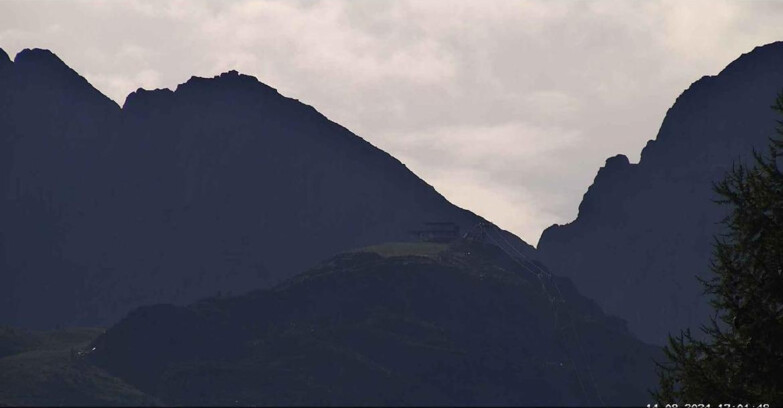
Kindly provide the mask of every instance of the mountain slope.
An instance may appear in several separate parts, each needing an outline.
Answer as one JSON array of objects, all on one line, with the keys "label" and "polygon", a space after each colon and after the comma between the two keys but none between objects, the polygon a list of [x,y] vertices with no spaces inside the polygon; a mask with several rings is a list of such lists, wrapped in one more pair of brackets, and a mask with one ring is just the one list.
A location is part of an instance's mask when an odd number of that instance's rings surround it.
[{"label": "mountain slope", "polygon": [[567,225],[555,225],[544,231],[538,245],[539,257],[557,274],[570,277],[581,292],[599,302],[606,312],[626,319],[632,331],[647,341],[662,344],[667,335],[689,327],[694,329],[707,322],[710,310],[696,276],[707,277],[713,236],[720,231],[719,222],[727,211],[713,202],[712,183],[721,179],[735,161],[749,161],[753,148],[764,149],[776,126],[776,117],[770,107],[779,91],[783,90],[783,43],[779,42],[757,48],[734,61],[715,77],[702,77],[680,96],[665,117],[656,140],[648,142],[638,164],[632,164],[622,155],[609,158],[584,196],[577,219]]},{"label": "mountain slope", "polygon": [[150,406],[159,405],[159,402],[97,367],[85,363],[84,359],[76,357],[76,351],[85,348],[104,330],[100,329],[76,328],[47,332],[30,332],[0,327],[0,406]]},{"label": "mountain slope", "polygon": [[[272,289],[253,292],[239,297],[209,299],[186,307],[159,305],[137,309],[95,341],[88,360],[168,404],[203,405],[417,405],[637,405],[648,399],[646,388],[655,381],[652,359],[659,357],[659,349],[638,342],[618,319],[606,317],[594,303],[579,295],[566,279],[550,278],[544,286],[530,269],[533,265],[517,262],[495,246],[464,241],[451,245],[387,245],[339,255]],[[562,293],[561,301],[553,301],[545,291],[557,286]]]},{"label": "mountain slope", "polygon": [[67,322],[79,313],[80,305],[76,295],[82,288],[84,277],[83,264],[69,254],[68,245],[77,239],[81,226],[92,222],[88,216],[100,207],[98,186],[107,172],[100,168],[100,156],[107,146],[120,115],[119,107],[92,87],[54,55],[46,50],[24,50],[18,54],[13,62],[0,63],[0,161],[0,285],[0,324],[12,324],[50,326]]},{"label": "mountain slope", "polygon": [[[115,321],[133,307],[160,302],[188,303],[205,296],[267,287],[341,250],[385,241],[410,239],[408,232],[426,221],[453,221],[465,229],[483,219],[453,205],[395,159],[300,102],[285,97],[253,78],[232,71],[210,79],[194,77],[174,90],[135,91],[120,109],[48,50],[24,50],[12,62],[0,55],[0,141],[2,145],[0,259],[0,323],[31,327],[52,327],[58,324],[105,325]],[[534,250],[513,235],[508,234],[523,251]]]}]

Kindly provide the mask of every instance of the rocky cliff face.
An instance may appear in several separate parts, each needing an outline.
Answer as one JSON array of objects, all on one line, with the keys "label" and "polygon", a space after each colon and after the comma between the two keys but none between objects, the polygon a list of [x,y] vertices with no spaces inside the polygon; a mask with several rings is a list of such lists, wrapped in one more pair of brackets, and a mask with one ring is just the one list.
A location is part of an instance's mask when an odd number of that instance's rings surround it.
[{"label": "rocky cliff face", "polygon": [[710,310],[696,276],[708,277],[713,236],[721,231],[719,223],[728,210],[714,203],[713,182],[720,180],[734,162],[749,162],[753,149],[764,149],[769,137],[773,137],[777,117],[770,108],[778,92],[783,91],[783,43],[779,42],[757,48],[733,62],[715,77],[702,77],[680,96],[665,117],[656,140],[648,142],[638,164],[632,164],[622,155],[608,159],[583,198],[577,219],[568,224],[552,226],[544,232],[538,245],[540,258],[556,273],[571,277],[580,291],[597,300],[607,313],[618,315],[627,320],[631,329],[645,340],[663,344],[668,333],[706,323]]},{"label": "rocky cliff face", "polygon": [[[138,90],[130,95],[121,109],[47,50],[24,50],[12,61],[0,54],[0,155],[0,204],[2,208],[0,236],[0,323],[34,327],[49,327],[59,324],[103,325],[111,323],[135,306],[160,302],[188,302],[218,293],[238,293],[272,284],[344,249],[381,242],[412,239],[408,233],[425,221],[453,221],[465,229],[483,219],[453,205],[394,158],[304,104],[285,97],[254,78],[232,71],[213,78],[193,78],[173,90]],[[533,249],[514,237],[521,249]]]}]

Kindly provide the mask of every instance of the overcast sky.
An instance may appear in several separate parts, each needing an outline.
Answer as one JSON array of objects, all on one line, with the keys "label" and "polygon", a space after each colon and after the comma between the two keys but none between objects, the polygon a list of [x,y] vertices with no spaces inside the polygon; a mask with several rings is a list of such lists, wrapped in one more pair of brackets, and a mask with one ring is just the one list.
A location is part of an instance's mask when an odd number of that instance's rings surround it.
[{"label": "overcast sky", "polygon": [[111,1],[0,1],[0,46],[13,57],[21,48],[49,48],[103,92],[122,105],[127,94],[137,88],[175,87],[193,75],[210,76],[232,69],[255,76],[287,96],[297,98],[395,156],[454,203],[472,210],[536,245],[542,230],[552,224],[572,221],[581,198],[607,157],[623,152],[634,162],[648,139],[654,138],[667,109],[684,89],[703,75],[714,75],[735,58],[759,45],[783,39],[783,2],[705,0],[637,1],[394,1],[372,0],[340,1]]}]

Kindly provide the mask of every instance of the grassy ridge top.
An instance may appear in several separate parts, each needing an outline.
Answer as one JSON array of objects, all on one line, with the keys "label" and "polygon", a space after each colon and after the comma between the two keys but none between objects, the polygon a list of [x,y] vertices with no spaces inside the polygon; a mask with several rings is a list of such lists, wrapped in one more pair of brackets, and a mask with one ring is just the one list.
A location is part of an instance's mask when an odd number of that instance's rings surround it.
[{"label": "grassy ridge top", "polygon": [[534,263],[509,257],[501,248],[478,242],[457,241],[451,245],[424,243],[390,243],[339,254],[272,289],[255,291],[236,297],[210,298],[189,306],[159,305],[137,309],[97,339],[88,360],[167,403],[178,405],[346,405],[358,406],[447,405],[629,405],[647,397],[646,386],[654,381],[654,359],[659,351],[634,339],[620,322],[605,315],[593,302],[579,295],[567,280],[542,276]]},{"label": "grassy ridge top", "polygon": [[351,252],[375,253],[385,258],[407,256],[419,256],[431,258],[436,258],[437,255],[448,249],[448,244],[423,242],[393,242],[361,248]]}]

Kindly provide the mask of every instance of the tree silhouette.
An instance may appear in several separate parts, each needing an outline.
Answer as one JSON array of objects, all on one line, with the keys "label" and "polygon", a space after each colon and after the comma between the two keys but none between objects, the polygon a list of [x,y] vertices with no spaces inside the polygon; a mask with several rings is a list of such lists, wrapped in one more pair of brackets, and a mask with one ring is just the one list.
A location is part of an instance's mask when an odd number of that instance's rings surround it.
[{"label": "tree silhouette", "polygon": [[[755,166],[735,165],[722,182],[715,185],[715,190],[721,197],[719,203],[731,206],[731,212],[723,221],[727,232],[716,237],[711,268],[715,275],[711,279],[702,281],[716,313],[710,324],[701,328],[705,335],[704,340],[696,339],[689,330],[669,338],[669,344],[663,349],[668,361],[658,364],[659,388],[652,395],[661,403],[739,403],[783,405],[783,174],[780,169],[783,158],[783,120],[778,120],[777,137],[771,138],[767,154],[754,153]],[[783,93],[780,93],[772,108],[783,115]]]}]

